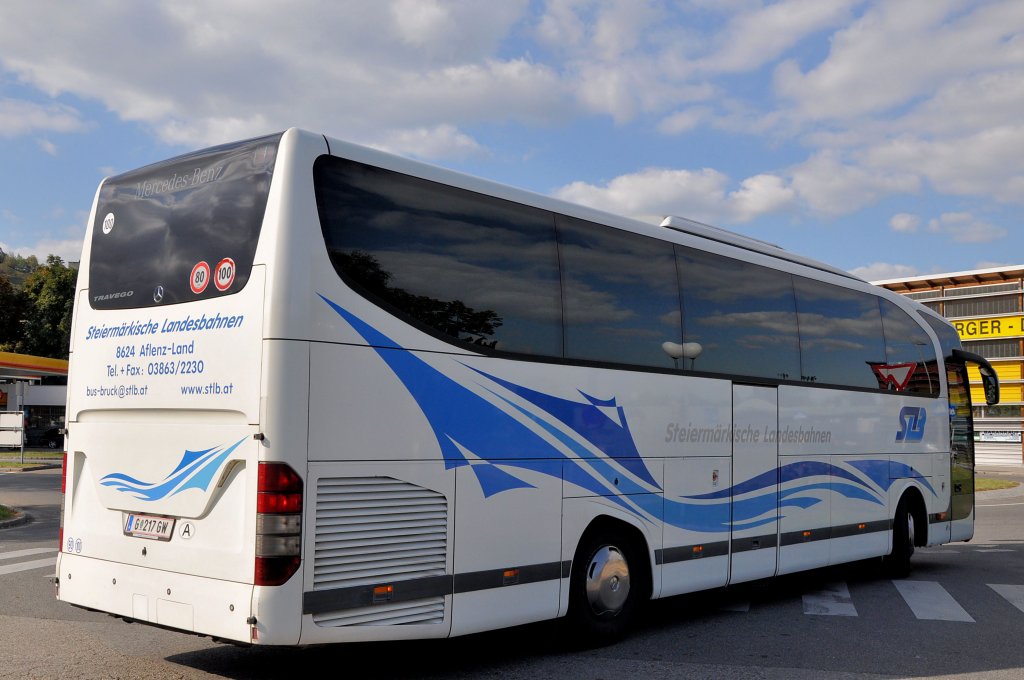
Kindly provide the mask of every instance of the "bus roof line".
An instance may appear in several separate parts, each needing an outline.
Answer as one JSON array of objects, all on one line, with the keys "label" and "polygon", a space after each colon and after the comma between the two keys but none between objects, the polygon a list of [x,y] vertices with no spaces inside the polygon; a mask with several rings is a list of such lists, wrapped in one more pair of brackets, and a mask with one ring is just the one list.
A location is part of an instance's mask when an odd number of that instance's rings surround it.
[{"label": "bus roof line", "polygon": [[864,280],[846,271],[812,259],[790,253],[778,245],[678,216],[666,216],[659,226],[747,250],[767,255],[822,271],[835,274],[858,281]]}]

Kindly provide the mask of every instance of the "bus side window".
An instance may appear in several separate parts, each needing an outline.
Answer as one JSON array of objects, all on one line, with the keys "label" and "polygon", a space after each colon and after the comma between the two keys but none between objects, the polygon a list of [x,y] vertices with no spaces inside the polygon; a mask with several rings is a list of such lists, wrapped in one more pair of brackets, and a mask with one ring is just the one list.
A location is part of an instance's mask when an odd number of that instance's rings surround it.
[{"label": "bus side window", "polygon": [[901,384],[893,380],[888,383],[899,391],[930,396],[938,396],[940,388],[937,360],[932,341],[921,326],[905,312],[889,300],[880,299],[883,325],[885,336],[886,366],[890,367],[913,365],[905,383]]},{"label": "bus side window", "polygon": [[676,247],[683,305],[683,345],[695,348],[685,368],[739,376],[752,376],[783,380],[798,380],[801,373],[797,318],[791,274],[741,261],[683,247]]},{"label": "bus side window", "polygon": [[886,361],[881,318],[877,296],[828,284],[798,276],[794,276],[799,323],[803,381],[879,389],[879,380],[872,366]]},{"label": "bus side window", "polygon": [[665,342],[677,343],[681,342],[680,306],[673,249],[669,243],[574,218],[559,215],[556,219],[563,276],[563,292],[565,311],[565,354],[567,358],[592,360],[645,366],[674,367],[673,357],[662,348]]}]

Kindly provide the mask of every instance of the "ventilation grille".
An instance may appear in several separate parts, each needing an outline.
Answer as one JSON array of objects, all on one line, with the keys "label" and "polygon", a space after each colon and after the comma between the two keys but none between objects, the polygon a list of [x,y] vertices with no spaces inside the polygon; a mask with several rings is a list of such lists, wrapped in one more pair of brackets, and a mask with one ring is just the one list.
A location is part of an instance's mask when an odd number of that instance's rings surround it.
[{"label": "ventilation grille", "polygon": [[903,294],[910,299],[921,300],[939,298],[943,297],[943,290],[930,290],[928,291],[924,291],[907,293]]},{"label": "ventilation grille", "polygon": [[444,602],[442,596],[413,602],[382,605],[357,609],[313,615],[313,620],[318,626],[327,627],[404,625],[411,624],[435,624],[442,623],[444,618]]},{"label": "ventilation grille", "polygon": [[954,297],[1000,293],[1012,293],[1021,291],[1021,282],[995,284],[970,286],[955,288],[947,288],[943,291],[946,297]]},{"label": "ventilation grille", "polygon": [[[349,478],[320,478],[317,483],[315,552],[313,590],[366,586],[445,574],[447,558],[447,501],[443,494],[389,477],[353,477]],[[316,615],[313,620],[324,626],[421,624],[442,622],[444,615],[444,597],[436,597],[417,601],[385,604],[359,609]]]}]

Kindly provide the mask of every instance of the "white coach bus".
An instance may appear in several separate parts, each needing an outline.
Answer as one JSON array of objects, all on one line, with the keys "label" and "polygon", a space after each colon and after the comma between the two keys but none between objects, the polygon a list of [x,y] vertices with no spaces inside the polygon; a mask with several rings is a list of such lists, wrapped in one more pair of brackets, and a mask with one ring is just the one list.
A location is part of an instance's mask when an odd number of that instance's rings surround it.
[{"label": "white coach bus", "polygon": [[962,352],[954,327],[922,306],[833,268],[765,243],[671,216],[659,226],[626,219],[291,128],[282,134],[204,150],[107,179],[97,190],[81,260],[72,336],[57,597],[65,602],[125,618],[246,644],[292,645],[453,636],[563,616],[586,642],[608,642],[626,631],[644,601],[866,558],[884,557],[896,572],[906,570],[915,547],[971,539],[974,516],[971,404],[965,362],[979,363],[990,403],[998,400],[998,383],[985,359]]}]

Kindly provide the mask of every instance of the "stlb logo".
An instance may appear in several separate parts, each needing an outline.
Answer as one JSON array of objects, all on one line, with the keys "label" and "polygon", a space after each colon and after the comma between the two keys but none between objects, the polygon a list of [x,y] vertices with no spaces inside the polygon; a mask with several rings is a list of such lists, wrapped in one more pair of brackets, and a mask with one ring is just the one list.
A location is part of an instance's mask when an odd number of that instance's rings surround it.
[{"label": "stlb logo", "polygon": [[922,441],[926,419],[926,412],[924,408],[907,406],[902,409],[899,416],[900,428],[896,435],[896,442],[913,442]]}]

